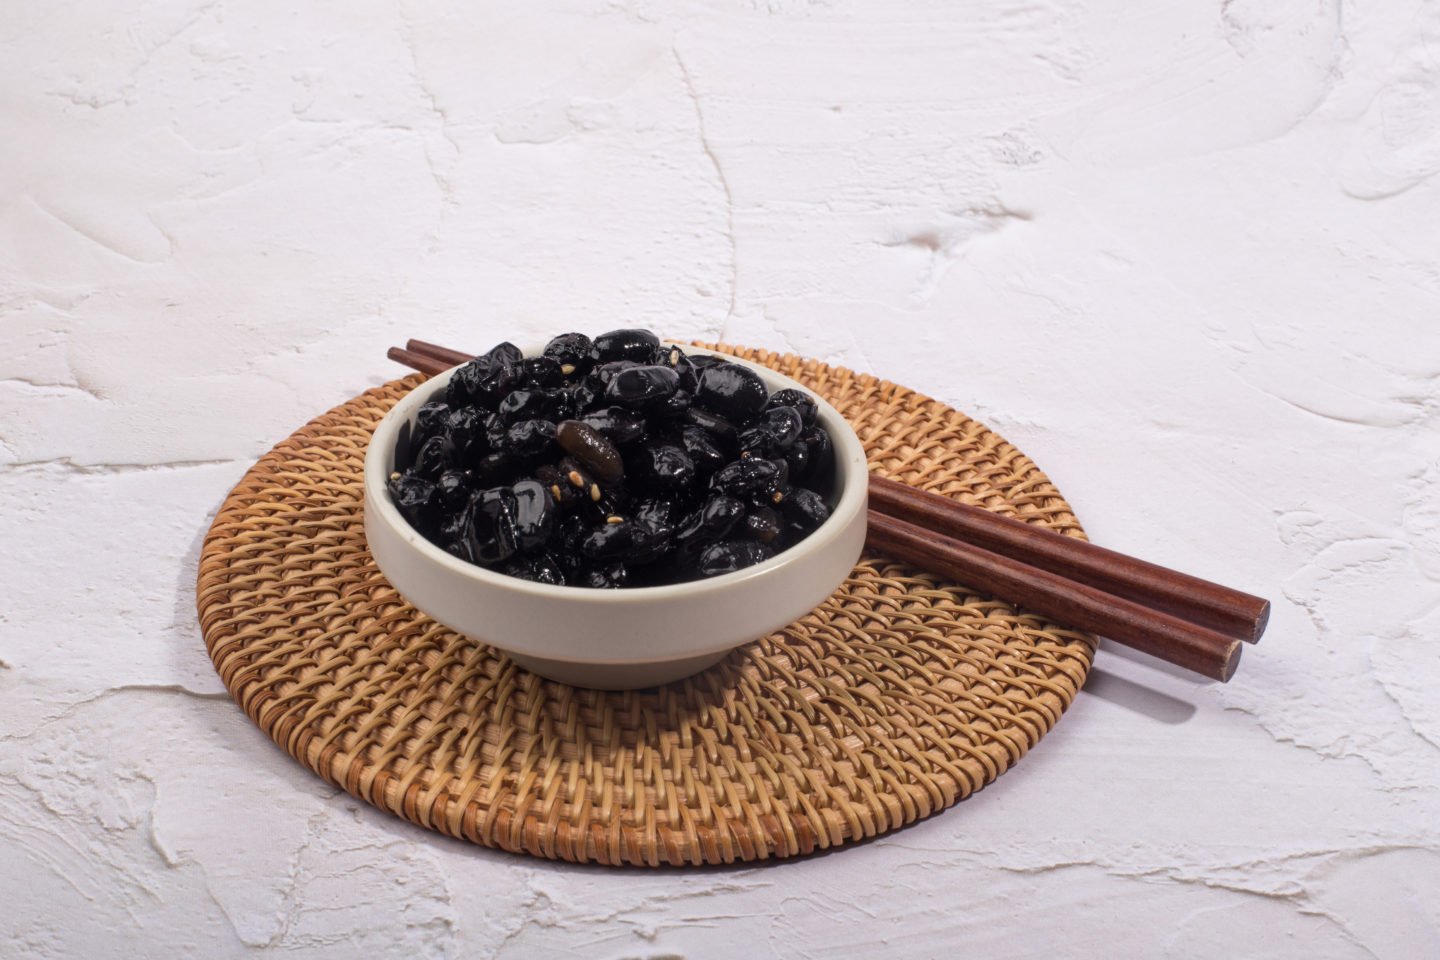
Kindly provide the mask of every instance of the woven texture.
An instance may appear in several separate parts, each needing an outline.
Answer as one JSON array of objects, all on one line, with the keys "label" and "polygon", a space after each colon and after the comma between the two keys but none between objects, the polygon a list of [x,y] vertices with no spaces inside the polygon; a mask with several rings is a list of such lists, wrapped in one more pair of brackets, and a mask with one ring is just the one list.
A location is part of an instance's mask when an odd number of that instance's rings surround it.
[{"label": "woven texture", "polygon": [[[884,833],[948,807],[1001,775],[1052,727],[1088,675],[1093,639],[907,567],[866,555],[843,587],[812,614],[686,681],[646,691],[598,692],[545,681],[415,611],[382,577],[365,547],[361,466],[371,430],[388,409],[422,378],[416,375],[367,392],[306,425],[260,460],[228,496],[204,542],[196,598],[207,648],[224,683],[251,719],[304,766],[361,799],[425,827],[485,845],[547,858],[633,865],[725,863],[797,855]],[[1075,536],[1084,536],[1064,499],[1029,459],[994,433],[954,410],[891,383],[796,357],[718,345],[792,376],[829,398],[860,433],[874,471]]]}]

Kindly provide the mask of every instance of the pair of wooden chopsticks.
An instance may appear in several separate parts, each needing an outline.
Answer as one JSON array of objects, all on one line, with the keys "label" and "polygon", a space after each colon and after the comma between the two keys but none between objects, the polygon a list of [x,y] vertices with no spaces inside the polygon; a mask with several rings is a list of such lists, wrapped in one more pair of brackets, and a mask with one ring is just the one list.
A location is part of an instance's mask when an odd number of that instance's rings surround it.
[{"label": "pair of wooden chopsticks", "polygon": [[[1111,639],[1216,680],[1228,681],[1237,669],[1243,642],[1257,643],[1269,619],[1269,601],[872,474],[869,483],[868,546],[879,553],[964,584],[1064,624]],[[413,339],[403,348],[390,348],[389,358],[426,374],[434,375],[473,358],[469,354]]]}]

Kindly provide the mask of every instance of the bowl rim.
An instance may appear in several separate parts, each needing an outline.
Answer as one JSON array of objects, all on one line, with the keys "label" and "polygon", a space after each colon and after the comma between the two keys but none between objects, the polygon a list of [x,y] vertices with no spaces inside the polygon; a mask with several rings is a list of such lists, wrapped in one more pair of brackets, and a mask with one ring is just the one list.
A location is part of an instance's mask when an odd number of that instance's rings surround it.
[{"label": "bowl rim", "polygon": [[[407,420],[423,390],[426,401],[445,385],[458,367],[433,376],[414,387],[398,400],[376,426],[367,444],[364,472],[364,496],[375,514],[427,559],[480,584],[556,601],[579,600],[610,605],[642,604],[719,591],[758,578],[833,545],[843,535],[850,519],[866,505],[868,493],[868,461],[857,433],[837,410],[815,391],[770,368],[723,352],[662,338],[662,343],[681,347],[687,354],[714,355],[750,368],[766,380],[771,393],[786,388],[798,389],[817,402],[817,415],[831,435],[838,482],[844,477],[829,518],[806,538],[759,564],[715,577],[656,586],[610,589],[539,583],[485,568],[457,558],[429,541],[402,516],[388,494],[383,458],[392,447],[402,419]],[[540,346],[522,346],[526,357],[540,353]]]}]

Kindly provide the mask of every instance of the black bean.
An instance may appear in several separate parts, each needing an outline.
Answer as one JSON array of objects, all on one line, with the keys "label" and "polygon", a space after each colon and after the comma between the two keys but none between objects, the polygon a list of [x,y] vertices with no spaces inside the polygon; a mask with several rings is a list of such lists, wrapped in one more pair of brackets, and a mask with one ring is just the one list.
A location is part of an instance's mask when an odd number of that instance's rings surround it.
[{"label": "black bean", "polygon": [[614,561],[587,567],[581,577],[580,582],[585,586],[593,588],[606,589],[620,588],[627,585],[629,578],[627,569],[623,563],[618,561]]},{"label": "black bean", "polygon": [[508,424],[534,419],[543,419],[554,420],[561,419],[567,405],[564,393],[559,389],[536,388],[520,388],[509,393],[502,399],[497,410],[500,417]]},{"label": "black bean", "polygon": [[515,499],[513,491],[508,487],[498,487],[476,492],[468,507],[470,518],[467,545],[475,562],[486,565],[494,565],[507,559],[517,551],[515,524]]},{"label": "black bean", "polygon": [[691,425],[683,428],[681,433],[683,446],[695,465],[698,477],[706,478],[724,466],[728,461],[726,454],[722,451],[711,434],[703,428]]},{"label": "black bean", "polygon": [[724,467],[711,478],[711,486],[714,490],[733,496],[741,496],[763,491],[774,486],[781,477],[781,464],[764,458],[752,457],[734,461]]},{"label": "black bean", "polygon": [[555,437],[562,449],[590,468],[596,478],[602,483],[614,483],[624,476],[624,464],[620,454],[612,442],[598,430],[586,422],[566,419],[557,425]]},{"label": "black bean", "polygon": [[804,472],[794,474],[795,482],[814,484],[828,477],[833,465],[833,447],[829,433],[817,424],[807,429],[799,437],[799,442],[804,443],[809,450],[808,463],[804,465]]},{"label": "black bean", "polygon": [[646,524],[657,530],[670,532],[675,526],[679,511],[675,500],[663,497],[650,497],[637,501],[632,510],[632,516],[638,522]]},{"label": "black bean", "polygon": [[724,541],[710,545],[701,553],[698,564],[698,569],[702,576],[713,577],[737,571],[761,562],[769,558],[773,554],[764,544],[751,540]]},{"label": "black bean", "polygon": [[739,442],[742,452],[749,451],[762,456],[773,456],[789,449],[799,437],[804,426],[799,412],[791,406],[775,406],[767,409],[756,423],[740,434]]},{"label": "black bean", "polygon": [[514,484],[512,488],[515,503],[514,514],[514,528],[517,547],[523,551],[534,551],[544,546],[552,535],[556,521],[556,506],[550,491],[539,480],[527,479]]},{"label": "black bean", "polygon": [[829,518],[830,510],[823,498],[812,490],[802,488],[794,490],[782,503],[783,514],[788,526],[801,538],[821,526]]},{"label": "black bean", "polygon": [[475,475],[475,483],[480,486],[493,486],[508,481],[521,466],[523,459],[510,451],[495,451],[480,458],[472,468]]},{"label": "black bean", "polygon": [[748,513],[745,519],[745,528],[748,535],[755,540],[768,544],[773,542],[781,535],[783,528],[780,514],[772,508],[760,507]]},{"label": "black bean", "polygon": [[652,442],[643,445],[633,458],[633,473],[636,480],[652,490],[669,493],[677,493],[687,488],[695,481],[697,474],[695,464],[683,447],[672,443]]},{"label": "black bean", "polygon": [[416,412],[413,442],[421,443],[435,436],[445,428],[446,422],[451,413],[450,405],[440,401],[431,401],[422,405]]},{"label": "black bean", "polygon": [[466,407],[449,413],[444,427],[449,433],[453,448],[452,459],[459,464],[471,464],[490,451],[485,425],[488,416],[476,407]]},{"label": "black bean", "polygon": [[745,513],[745,506],[739,499],[722,495],[711,496],[698,510],[689,515],[681,525],[675,536],[678,544],[708,544],[726,536]]},{"label": "black bean", "polygon": [[621,329],[608,332],[596,337],[593,342],[593,355],[601,362],[626,359],[647,363],[651,362],[659,345],[659,339],[654,333],[643,329]]},{"label": "black bean", "polygon": [[759,412],[765,405],[768,399],[768,391],[759,375],[748,368],[732,363],[720,363],[702,369],[695,397],[696,404],[727,418],[747,418]]},{"label": "black bean", "polygon": [[502,397],[520,383],[522,378],[521,355],[519,349],[507,341],[458,368],[447,385],[447,402],[453,409],[470,404],[479,404],[492,407]]},{"label": "black bean", "polygon": [[463,470],[450,469],[443,472],[435,483],[441,507],[447,512],[452,513],[463,508],[470,495],[470,479]]},{"label": "black bean", "polygon": [[436,479],[449,463],[454,448],[448,436],[443,433],[430,438],[422,445],[417,453],[413,470],[417,475],[431,480]]},{"label": "black bean", "polygon": [[662,405],[678,391],[679,375],[669,367],[652,365],[629,368],[615,373],[606,386],[605,396],[608,401],[632,408],[641,409]]},{"label": "black bean", "polygon": [[618,522],[605,522],[592,529],[581,542],[580,547],[582,553],[593,560],[625,559],[636,551],[637,545],[636,537],[637,529],[635,525],[622,519]]},{"label": "black bean", "polygon": [[779,406],[787,406],[795,408],[800,415],[805,427],[811,426],[815,423],[818,413],[817,404],[811,396],[803,391],[792,388],[786,388],[772,394],[767,404],[767,409]]},{"label": "black bean", "polygon": [[545,356],[525,359],[522,363],[522,382],[533,387],[549,388],[558,387],[564,382],[565,378],[561,365],[558,360]]},{"label": "black bean", "polygon": [[550,554],[518,557],[509,561],[500,569],[505,574],[527,580],[554,585],[566,585],[568,579],[558,558]]},{"label": "black bean", "polygon": [[506,449],[523,457],[533,457],[544,453],[551,448],[554,441],[555,424],[548,420],[532,419],[516,423],[506,430]]},{"label": "black bean", "polygon": [[403,475],[393,476],[388,483],[388,491],[393,502],[407,522],[421,532],[427,534],[435,529],[440,519],[442,506],[436,484],[417,475],[408,473]]},{"label": "black bean", "polygon": [[685,418],[688,423],[701,427],[713,434],[725,437],[732,437],[738,434],[734,425],[729,420],[693,404],[686,412]]},{"label": "black bean", "polygon": [[594,344],[588,336],[578,333],[566,333],[555,337],[547,343],[542,352],[543,356],[552,358],[560,364],[563,376],[584,376],[594,366],[594,358],[592,354]]},{"label": "black bean", "polygon": [[677,389],[675,392],[654,407],[655,416],[669,420],[675,420],[683,417],[693,403],[693,395],[685,389]]},{"label": "black bean", "polygon": [[615,443],[622,446],[641,439],[646,433],[646,422],[643,414],[618,406],[611,406],[586,413],[578,419],[597,430]]}]

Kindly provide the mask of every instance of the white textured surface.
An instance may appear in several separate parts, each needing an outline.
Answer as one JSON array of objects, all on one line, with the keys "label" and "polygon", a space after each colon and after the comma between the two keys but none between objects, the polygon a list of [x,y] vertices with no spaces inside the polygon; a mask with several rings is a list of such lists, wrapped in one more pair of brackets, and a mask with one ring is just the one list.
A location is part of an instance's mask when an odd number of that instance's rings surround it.
[{"label": "white textured surface", "polygon": [[[0,873],[0,956],[86,956],[755,957],[1071,956],[1408,958],[1440,955],[1440,165],[1440,4],[1415,0],[1168,0],[1153,2],[870,0],[581,0],[544,4],[9,1],[0,17]],[[408,334],[463,345],[626,324],[807,352],[897,379],[983,417],[1047,468],[1101,542],[1274,597],[1274,625],[1228,687],[1197,684],[1119,651],[1102,652],[1095,681],[1036,754],[969,802],[896,835],[821,858],[761,869],[646,873],[553,866],[444,841],[339,796],[271,745],[223,695],[198,638],[191,591],[199,539],[212,511],[249,462],[308,417],[397,372],[380,354]]]}]

